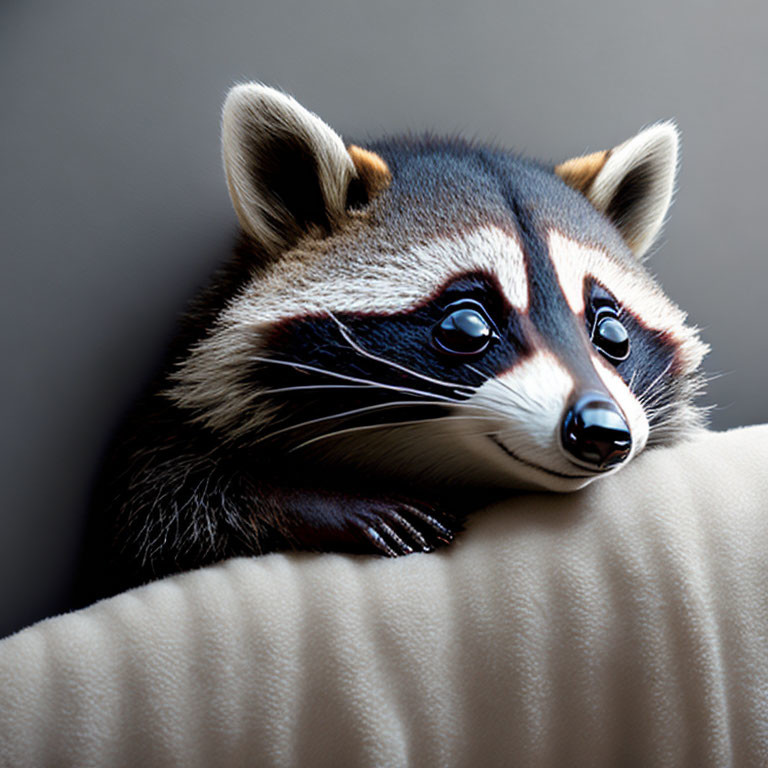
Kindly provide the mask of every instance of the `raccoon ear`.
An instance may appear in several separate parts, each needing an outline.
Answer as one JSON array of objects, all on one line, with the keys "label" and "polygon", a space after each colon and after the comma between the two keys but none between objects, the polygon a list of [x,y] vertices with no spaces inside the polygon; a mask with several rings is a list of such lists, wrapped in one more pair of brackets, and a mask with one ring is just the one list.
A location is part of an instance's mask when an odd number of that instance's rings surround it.
[{"label": "raccoon ear", "polygon": [[565,182],[585,195],[597,209],[603,213],[615,224],[633,252],[641,257],[648,249],[659,232],[671,202],[677,170],[679,137],[678,131],[673,122],[663,122],[645,129],[627,141],[609,150],[571,159],[557,166],[554,170]]},{"label": "raccoon ear", "polygon": [[368,185],[357,165],[371,158],[355,161],[346,148],[340,136],[316,115],[303,107],[293,98],[277,90],[254,82],[233,87],[225,100],[222,117],[222,156],[231,199],[242,228],[271,254],[275,254],[294,244],[303,235],[312,230],[328,233],[344,218],[352,197],[354,203],[366,202]]}]

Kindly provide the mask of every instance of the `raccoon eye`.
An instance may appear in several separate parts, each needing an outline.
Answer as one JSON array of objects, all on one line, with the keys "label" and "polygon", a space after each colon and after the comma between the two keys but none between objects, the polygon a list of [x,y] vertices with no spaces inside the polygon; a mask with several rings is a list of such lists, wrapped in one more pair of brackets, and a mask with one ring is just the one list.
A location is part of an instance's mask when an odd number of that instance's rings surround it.
[{"label": "raccoon eye", "polygon": [[478,302],[466,300],[460,302],[456,302],[448,306],[443,317],[432,329],[432,339],[433,345],[438,351],[452,355],[478,355],[486,350],[496,335],[494,329],[483,308]]},{"label": "raccoon eye", "polygon": [[601,353],[612,362],[617,363],[628,358],[630,351],[629,335],[625,327],[618,318],[612,308],[605,307],[598,310],[594,322],[592,334],[592,342]]}]

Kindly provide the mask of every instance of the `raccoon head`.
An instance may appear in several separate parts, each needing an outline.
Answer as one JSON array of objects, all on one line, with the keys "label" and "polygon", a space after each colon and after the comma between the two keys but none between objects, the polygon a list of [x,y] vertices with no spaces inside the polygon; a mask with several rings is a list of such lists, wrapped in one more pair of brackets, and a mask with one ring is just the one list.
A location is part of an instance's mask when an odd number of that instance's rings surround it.
[{"label": "raccoon head", "polygon": [[226,443],[298,463],[308,461],[428,483],[477,482],[503,486],[571,490],[617,471],[650,444],[676,441],[702,424],[702,412],[692,402],[700,383],[699,365],[707,347],[643,266],[642,258],[659,232],[672,197],[678,154],[678,133],[673,123],[655,124],[615,148],[548,167],[496,148],[429,136],[381,140],[364,148],[346,144],[329,126],[285,94],[255,83],[232,89],[222,112],[223,159],[230,195],[244,234],[245,275],[201,341],[192,347],[173,373],[169,394],[176,405]]}]

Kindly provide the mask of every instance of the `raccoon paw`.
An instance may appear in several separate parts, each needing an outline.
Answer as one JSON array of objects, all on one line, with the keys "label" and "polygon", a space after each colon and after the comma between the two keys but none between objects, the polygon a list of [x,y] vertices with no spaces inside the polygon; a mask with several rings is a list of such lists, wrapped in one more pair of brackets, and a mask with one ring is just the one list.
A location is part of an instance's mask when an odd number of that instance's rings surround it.
[{"label": "raccoon paw", "polygon": [[284,489],[276,487],[269,489],[269,503],[271,508],[281,510],[282,517],[274,545],[268,545],[266,550],[287,548],[299,550],[349,552],[361,554],[377,553],[394,557],[415,552],[428,552],[451,542],[460,526],[457,520],[450,514],[421,501],[391,496],[312,489]]},{"label": "raccoon paw", "polygon": [[428,552],[453,541],[456,531],[446,519],[434,510],[421,508],[412,503],[392,500],[368,501],[364,508],[356,511],[352,519],[365,538],[379,553],[394,557],[410,554],[414,552]]}]

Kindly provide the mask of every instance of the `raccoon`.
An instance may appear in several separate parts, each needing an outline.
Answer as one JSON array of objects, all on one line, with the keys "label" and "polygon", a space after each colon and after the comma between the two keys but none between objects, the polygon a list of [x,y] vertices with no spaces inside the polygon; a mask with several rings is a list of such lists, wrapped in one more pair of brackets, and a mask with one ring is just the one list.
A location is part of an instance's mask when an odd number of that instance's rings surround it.
[{"label": "raccoon", "polygon": [[231,89],[222,112],[222,151],[228,189],[242,231],[235,252],[191,306],[170,352],[168,364],[121,430],[106,462],[95,500],[89,557],[90,588],[102,596],[160,576],[227,558],[287,549],[400,555],[429,551],[453,541],[467,503],[483,489],[572,491],[618,471],[648,446],[679,441],[704,425],[704,411],[693,402],[703,382],[699,367],[707,347],[642,264],[670,206],[677,168],[678,133],[673,122],[656,123],[614,148],[548,166],[493,146],[430,135],[392,138],[362,145],[348,144],[322,120],[279,90],[250,82]]}]

